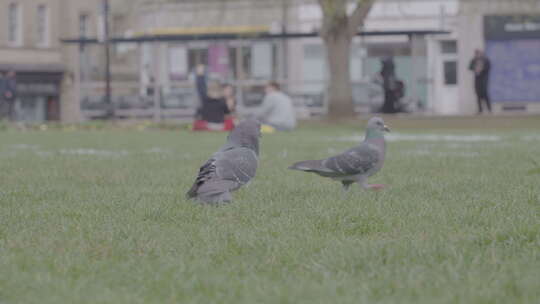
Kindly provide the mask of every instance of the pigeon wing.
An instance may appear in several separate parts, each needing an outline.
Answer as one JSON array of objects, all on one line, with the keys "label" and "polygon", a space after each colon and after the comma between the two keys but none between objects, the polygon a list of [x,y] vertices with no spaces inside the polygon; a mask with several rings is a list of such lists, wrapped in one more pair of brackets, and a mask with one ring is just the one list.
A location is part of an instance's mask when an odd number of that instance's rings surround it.
[{"label": "pigeon wing", "polygon": [[246,184],[255,176],[258,165],[258,158],[253,150],[246,148],[236,148],[221,152],[216,158],[216,174],[220,179],[233,181],[239,184],[239,186]]},{"label": "pigeon wing", "polygon": [[223,151],[217,153],[210,159],[199,169],[199,173],[194,184],[187,194],[189,198],[198,197],[204,197],[217,196],[224,193],[236,190],[243,185],[249,182],[255,175],[258,164],[258,160],[255,154],[252,150],[245,148],[231,148],[231,149]]},{"label": "pigeon wing", "polygon": [[215,177],[216,167],[216,158],[210,158],[207,162],[200,167],[198,174],[194,183],[190,189],[187,193],[188,198],[193,198],[197,197],[199,188],[208,181]]},{"label": "pigeon wing", "polygon": [[355,175],[360,174],[364,174],[373,169],[376,165],[380,158],[378,151],[372,148],[367,144],[363,144],[361,145],[350,149],[341,154],[323,160],[322,164],[333,177]]}]

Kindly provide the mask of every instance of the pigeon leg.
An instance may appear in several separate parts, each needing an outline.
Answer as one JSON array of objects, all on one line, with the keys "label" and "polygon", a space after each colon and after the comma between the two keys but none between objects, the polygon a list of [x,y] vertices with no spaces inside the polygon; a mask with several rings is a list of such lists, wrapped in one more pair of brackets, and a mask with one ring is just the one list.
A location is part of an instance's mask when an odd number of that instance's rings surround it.
[{"label": "pigeon leg", "polygon": [[357,181],[357,182],[363,189],[368,190],[372,189],[373,190],[379,190],[383,189],[386,185],[382,184],[368,184],[367,182],[367,178],[363,177],[359,177]]},{"label": "pigeon leg", "polygon": [[367,178],[363,176],[359,176],[356,181],[360,187],[361,187],[366,190],[371,188],[369,186],[369,184],[367,184]]},{"label": "pigeon leg", "polygon": [[351,181],[342,181],[342,186],[344,191],[346,192],[348,191],[350,186],[353,182]]}]

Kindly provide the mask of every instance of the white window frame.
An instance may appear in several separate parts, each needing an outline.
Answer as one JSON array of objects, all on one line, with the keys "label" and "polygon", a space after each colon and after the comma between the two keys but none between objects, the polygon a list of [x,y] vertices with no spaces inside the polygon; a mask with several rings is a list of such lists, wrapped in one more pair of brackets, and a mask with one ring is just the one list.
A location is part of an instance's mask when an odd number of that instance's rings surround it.
[{"label": "white window frame", "polygon": [[88,38],[90,29],[90,14],[86,12],[83,12],[79,14],[78,21],[78,36],[81,38]]},{"label": "white window frame", "polygon": [[[22,27],[23,25],[22,18],[23,20],[22,9],[22,4],[18,2],[11,2],[8,4],[7,15],[7,19],[8,38],[7,36],[8,45],[12,47],[18,47],[22,46],[23,42],[23,31]],[[14,40],[11,39],[11,11],[11,6],[15,5],[16,9],[15,32],[16,30]]]},{"label": "white window frame", "polygon": [[[42,4],[38,4],[36,12],[36,23],[37,47],[50,47],[50,12],[49,8],[46,4],[40,3]],[[44,15],[40,17],[41,11],[42,7]],[[43,17],[43,24],[40,24],[41,21],[40,18]],[[43,31],[42,33],[39,26],[43,26]]]}]

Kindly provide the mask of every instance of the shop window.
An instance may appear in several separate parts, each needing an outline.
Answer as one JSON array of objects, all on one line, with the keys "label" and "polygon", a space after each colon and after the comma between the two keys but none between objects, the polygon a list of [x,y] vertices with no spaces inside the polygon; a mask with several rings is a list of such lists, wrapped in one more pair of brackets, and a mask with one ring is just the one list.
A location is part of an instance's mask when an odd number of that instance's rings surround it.
[{"label": "shop window", "polygon": [[229,47],[228,53],[229,59],[229,78],[239,79],[241,75],[245,79],[262,79],[267,80],[276,78],[277,72],[277,49],[275,45],[270,43],[256,43],[251,46],[243,46],[239,48],[241,58],[242,58],[241,70],[242,74],[238,73],[237,54],[238,47]]},{"label": "shop window", "polygon": [[304,79],[309,80],[316,81],[321,81],[325,79],[326,71],[325,67],[326,61],[324,45],[320,44],[308,44],[304,46],[304,52],[303,73]]},{"label": "shop window", "polygon": [[251,74],[251,60],[252,56],[251,47],[247,46],[242,46],[244,47],[240,47],[240,55],[242,58],[241,73],[239,73],[238,66],[237,61],[238,63],[237,56],[237,47],[229,47],[229,62],[231,69],[232,74],[232,78],[239,79],[241,75],[245,78],[249,78]]},{"label": "shop window", "polygon": [[445,41],[441,41],[441,49],[443,54],[456,54],[457,52],[457,42],[454,40],[449,40]]},{"label": "shop window", "polygon": [[367,53],[368,57],[388,57],[407,56],[411,56],[411,46],[407,43],[368,43],[367,46]]},{"label": "shop window", "polygon": [[13,46],[20,46],[22,43],[21,14],[20,5],[17,3],[10,3],[8,9],[8,16],[7,20],[8,24],[8,43]]},{"label": "shop window", "polygon": [[445,85],[456,85],[457,83],[457,62],[455,61],[446,61],[443,63],[444,75],[444,81]]},{"label": "shop window", "polygon": [[252,46],[251,55],[252,55],[251,62],[251,77],[257,79],[263,79],[267,80],[272,78],[274,74],[273,66],[275,68],[274,59],[274,49],[272,44],[268,43],[256,43]]},{"label": "shop window", "polygon": [[49,24],[48,9],[46,5],[40,4],[37,8],[37,28],[36,26],[37,32],[37,45],[43,47],[49,46]]},{"label": "shop window", "polygon": [[188,50],[188,70],[191,71],[195,71],[197,65],[201,64],[208,65],[208,52],[207,48],[194,48]]},{"label": "shop window", "polygon": [[181,44],[171,44],[168,51],[169,55],[168,62],[168,72],[170,80],[178,81],[187,80],[189,71],[187,64],[187,58],[188,50]]},{"label": "shop window", "polygon": [[88,32],[89,26],[89,15],[87,14],[81,14],[79,17],[79,34],[80,38],[87,38],[89,34]]}]

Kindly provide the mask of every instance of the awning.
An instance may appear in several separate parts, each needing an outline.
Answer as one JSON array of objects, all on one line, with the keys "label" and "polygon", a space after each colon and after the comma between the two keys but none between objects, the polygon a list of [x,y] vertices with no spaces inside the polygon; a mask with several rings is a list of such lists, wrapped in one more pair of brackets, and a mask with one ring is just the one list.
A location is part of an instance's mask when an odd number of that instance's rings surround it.
[{"label": "awning", "polygon": [[61,64],[0,64],[0,72],[15,71],[16,73],[16,77],[21,95],[37,95],[42,94],[55,95],[59,95],[59,85],[62,80],[65,70],[65,66]]},{"label": "awning", "polygon": [[266,33],[270,30],[268,26],[224,26],[220,27],[189,27],[187,28],[183,27],[155,28],[144,31],[139,32],[135,32],[132,37],[158,36],[183,35],[194,35],[217,34],[236,34],[240,35],[245,34],[261,34]]},{"label": "awning", "polygon": [[14,63],[10,63],[4,64],[0,63],[0,71],[14,71],[18,73],[63,73],[65,70],[65,66],[62,64],[30,64]]},{"label": "awning", "polygon": [[[305,33],[306,32],[288,33],[250,32],[235,32],[227,33],[223,32],[219,33],[214,32],[210,33],[206,32],[196,33],[174,33],[171,29],[170,33],[152,34],[139,33],[140,36],[126,37],[114,37],[110,39],[110,43],[132,43],[153,42],[192,41],[219,40],[237,40],[248,39],[259,40],[282,39],[291,39],[319,37],[319,33],[315,32]],[[389,36],[404,35],[408,36],[419,35],[432,35],[449,34],[449,31],[435,30],[417,30],[407,31],[397,30],[395,31],[370,31],[360,32],[356,35],[363,36]],[[95,38],[71,38],[69,39],[60,39],[64,43],[87,44],[92,44],[101,43]]]}]

